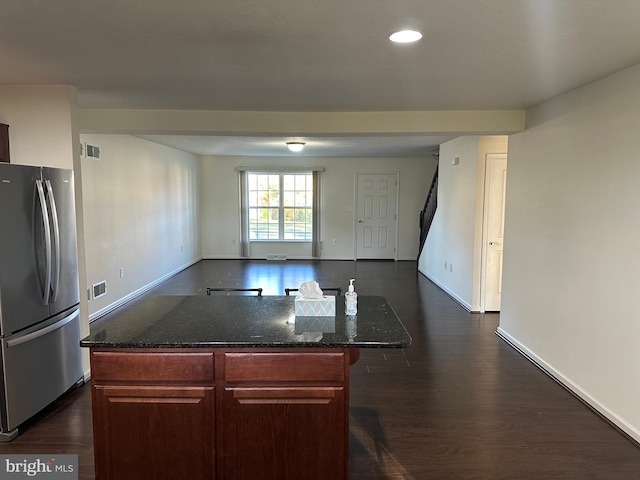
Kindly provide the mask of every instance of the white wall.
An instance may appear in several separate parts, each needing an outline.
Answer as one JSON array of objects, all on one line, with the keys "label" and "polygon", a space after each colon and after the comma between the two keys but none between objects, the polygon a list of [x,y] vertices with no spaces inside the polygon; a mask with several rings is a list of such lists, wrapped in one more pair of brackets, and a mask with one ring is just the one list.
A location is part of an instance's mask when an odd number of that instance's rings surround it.
[{"label": "white wall", "polygon": [[[486,155],[490,153],[507,153],[507,136],[464,136],[440,145],[438,191],[438,207],[422,253],[419,262],[419,270],[453,297],[468,310],[476,311],[480,310],[480,296],[482,232],[485,163]],[[454,158],[458,158],[458,165],[451,165]]]},{"label": "white wall", "polygon": [[72,109],[75,104],[76,91],[74,87],[66,86],[0,86],[0,122],[9,125],[11,163],[27,165],[46,166],[64,168],[73,168],[73,148],[77,138],[72,130]]},{"label": "white wall", "polygon": [[[321,223],[322,259],[354,259],[354,212],[347,210],[355,206],[356,182],[356,173],[399,173],[398,240],[398,260],[416,260],[419,240],[419,213],[424,203],[436,162],[431,158],[311,158],[237,157],[201,157],[202,248],[203,258],[236,258],[240,257],[239,192],[238,172],[234,171],[236,166],[325,167],[321,182]],[[268,253],[283,253],[290,257],[309,258],[311,254],[310,245],[298,245],[292,247],[280,245],[252,246],[252,258],[263,258]]]},{"label": "white wall", "polygon": [[640,291],[640,134],[640,65],[533,108],[528,113],[528,129],[510,137],[506,218],[503,301],[499,332],[515,344],[638,441],[640,437],[640,325],[637,302]]},{"label": "white wall", "polygon": [[[100,147],[100,160],[82,159],[81,166],[87,282],[86,288],[103,280],[107,280],[107,295],[89,302],[89,314],[92,319],[200,259],[199,200],[198,184],[199,164],[197,156],[127,135],[96,135],[82,134],[79,140]],[[124,277],[120,276],[120,268],[124,269]]]}]

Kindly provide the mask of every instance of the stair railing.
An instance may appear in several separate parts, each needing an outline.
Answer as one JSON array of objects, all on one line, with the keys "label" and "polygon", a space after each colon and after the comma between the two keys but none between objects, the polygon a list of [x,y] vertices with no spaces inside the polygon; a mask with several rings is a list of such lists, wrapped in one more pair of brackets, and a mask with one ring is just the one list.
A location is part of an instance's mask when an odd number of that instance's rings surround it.
[{"label": "stair railing", "polygon": [[420,243],[418,255],[418,260],[423,249],[430,228],[434,218],[437,207],[438,174],[438,167],[436,167],[428,194],[424,206],[419,215],[420,229]]}]

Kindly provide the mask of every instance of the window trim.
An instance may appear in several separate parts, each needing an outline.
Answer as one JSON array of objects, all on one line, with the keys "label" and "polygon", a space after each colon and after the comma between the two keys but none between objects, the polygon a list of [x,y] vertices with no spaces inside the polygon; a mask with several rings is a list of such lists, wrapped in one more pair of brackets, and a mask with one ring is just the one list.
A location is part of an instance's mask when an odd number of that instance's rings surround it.
[{"label": "window trim", "polygon": [[[288,206],[284,204],[285,194],[285,176],[290,175],[304,175],[310,177],[312,193],[314,187],[313,176],[313,172],[309,171],[298,171],[294,172],[282,170],[284,171],[247,171],[247,175],[267,175],[278,176],[279,202],[279,206],[252,206],[248,200],[247,204],[248,212],[250,213],[252,209],[278,210],[278,228],[279,238],[251,238],[251,215],[249,214],[249,243],[259,242],[270,243],[309,243],[313,242],[313,229],[315,225],[313,221],[313,214],[315,211],[313,204],[314,198],[310,207],[300,207],[311,210],[312,218],[312,222],[303,222],[306,224],[311,224],[312,232],[311,238],[299,239],[289,239],[285,238],[285,210],[299,208],[295,206]],[[246,196],[251,192],[250,188],[247,184]]]},{"label": "window trim", "polygon": [[313,214],[312,216],[313,228],[311,244],[313,258],[319,258],[321,251],[320,239],[321,196],[321,187],[320,174],[325,171],[325,167],[281,167],[249,166],[239,166],[235,168],[239,175],[240,231],[241,242],[240,240],[241,256],[247,258],[251,257],[251,243],[309,243],[309,240],[249,240],[249,223],[248,188],[247,173],[270,173],[277,172],[281,174],[309,172],[312,172],[313,194]]}]

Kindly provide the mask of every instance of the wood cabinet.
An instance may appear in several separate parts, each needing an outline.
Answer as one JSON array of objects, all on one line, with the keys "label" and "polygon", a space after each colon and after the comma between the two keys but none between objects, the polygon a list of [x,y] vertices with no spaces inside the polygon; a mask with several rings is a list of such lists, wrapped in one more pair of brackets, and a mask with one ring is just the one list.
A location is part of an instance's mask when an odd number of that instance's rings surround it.
[{"label": "wood cabinet", "polygon": [[227,353],[223,354],[225,382],[218,414],[220,455],[219,478],[241,480],[299,480],[347,479],[348,461],[348,384],[348,365],[345,352],[299,352]]},{"label": "wood cabinet", "polygon": [[276,349],[92,349],[91,353],[96,479],[168,479],[183,478],[239,480],[307,480],[346,479],[348,474],[348,381],[350,349],[314,349],[298,348]]},{"label": "wood cabinet", "polygon": [[220,478],[242,480],[296,480],[300,479],[311,480],[344,479],[347,456],[344,441],[344,430],[346,419],[344,413],[345,400],[344,389],[331,387],[269,388],[241,388],[227,388],[223,393],[223,405],[220,437],[222,446],[220,470]]},{"label": "wood cabinet", "polygon": [[10,163],[9,137],[9,126],[5,124],[0,124],[0,162]]},{"label": "wood cabinet", "polygon": [[214,400],[213,387],[138,386],[134,387],[106,386],[96,388],[94,398],[94,413],[100,422],[94,425],[96,479],[174,480],[178,478],[191,479],[215,479],[214,430]]},{"label": "wood cabinet", "polygon": [[108,479],[131,480],[172,480],[178,478],[189,478],[210,480],[215,478],[215,409],[214,356],[212,352],[131,352],[102,351],[91,354],[94,434],[94,450],[97,480]]}]

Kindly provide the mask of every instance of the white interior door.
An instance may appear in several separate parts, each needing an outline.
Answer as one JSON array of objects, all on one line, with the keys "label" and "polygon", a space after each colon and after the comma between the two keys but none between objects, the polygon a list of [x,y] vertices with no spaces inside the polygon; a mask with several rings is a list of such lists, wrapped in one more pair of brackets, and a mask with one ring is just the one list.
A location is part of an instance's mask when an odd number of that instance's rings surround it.
[{"label": "white interior door", "polygon": [[357,174],[357,181],[356,244],[356,259],[395,259],[396,253],[397,231],[397,174]]},{"label": "white interior door", "polygon": [[484,311],[500,311],[501,306],[502,274],[504,239],[504,220],[506,189],[507,156],[503,154],[489,154],[486,160],[485,195],[484,203],[485,205],[483,258],[485,259],[483,268],[484,286],[483,291]]}]

